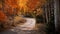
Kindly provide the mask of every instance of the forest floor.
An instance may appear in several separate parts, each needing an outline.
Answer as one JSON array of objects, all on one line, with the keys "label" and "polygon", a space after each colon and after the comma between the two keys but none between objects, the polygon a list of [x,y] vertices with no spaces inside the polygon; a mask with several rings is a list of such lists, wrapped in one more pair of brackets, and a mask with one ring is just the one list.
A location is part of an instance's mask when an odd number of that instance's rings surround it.
[{"label": "forest floor", "polygon": [[18,29],[18,31],[11,31],[11,30],[0,32],[0,34],[46,34],[45,31],[45,24],[43,24],[39,23],[41,24],[36,24],[35,30],[22,30]]},{"label": "forest floor", "polygon": [[[0,34],[45,34],[45,24],[44,23],[35,23],[35,20],[34,19],[27,19],[28,21],[27,22],[22,24],[23,26],[26,26],[26,27],[24,27],[23,29],[25,28],[28,28],[28,30],[21,30],[22,28],[20,26],[16,26],[15,28],[11,29],[10,30],[4,31],[3,32],[0,32]],[[15,19],[16,22],[20,21],[21,18],[20,17],[18,18],[17,16],[18,19]],[[34,27],[34,24],[35,24],[35,27]],[[28,26],[30,27],[28,28]],[[32,24],[31,21],[32,21]],[[18,24],[21,25],[21,24]],[[20,19],[19,18],[20,18]],[[23,21],[23,20],[22,20]],[[34,28],[33,27],[34,27]],[[33,28],[33,29],[32,29]]]}]

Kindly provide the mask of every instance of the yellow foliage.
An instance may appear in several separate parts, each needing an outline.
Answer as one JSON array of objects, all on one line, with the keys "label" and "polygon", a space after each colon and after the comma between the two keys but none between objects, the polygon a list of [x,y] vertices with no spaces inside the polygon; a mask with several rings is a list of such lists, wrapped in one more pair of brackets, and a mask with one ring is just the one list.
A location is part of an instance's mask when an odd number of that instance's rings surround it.
[{"label": "yellow foliage", "polygon": [[[19,6],[21,11],[23,8],[23,13],[30,12],[28,11],[32,12],[32,10],[35,10],[39,5],[41,7],[45,4],[46,0],[19,0]],[[43,11],[40,9],[41,11],[39,13]]]}]

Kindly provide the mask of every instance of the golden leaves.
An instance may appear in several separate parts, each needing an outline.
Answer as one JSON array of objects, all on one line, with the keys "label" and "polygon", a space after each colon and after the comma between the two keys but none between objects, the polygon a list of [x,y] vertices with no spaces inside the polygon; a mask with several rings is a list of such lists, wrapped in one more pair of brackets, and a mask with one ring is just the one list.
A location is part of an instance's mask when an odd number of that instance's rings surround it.
[{"label": "golden leaves", "polygon": [[[38,7],[40,8],[41,7],[45,4],[46,0],[19,0],[19,2],[20,12],[23,8],[23,13],[29,12],[33,12],[31,11],[34,10]],[[39,13],[43,11],[40,9],[41,11]]]}]

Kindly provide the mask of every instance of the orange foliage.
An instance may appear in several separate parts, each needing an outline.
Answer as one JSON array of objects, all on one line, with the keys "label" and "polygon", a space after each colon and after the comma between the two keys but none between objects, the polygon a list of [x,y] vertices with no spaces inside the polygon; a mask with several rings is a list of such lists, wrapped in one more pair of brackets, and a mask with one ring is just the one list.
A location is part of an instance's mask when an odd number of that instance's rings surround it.
[{"label": "orange foliage", "polygon": [[[7,12],[11,15],[17,13],[18,10],[23,8],[24,12],[23,13],[28,11],[25,10],[30,10],[28,12],[31,10],[33,10],[37,8],[39,5],[41,7],[45,4],[46,0],[5,0],[5,4],[4,2],[5,6],[4,6],[6,11],[7,10],[9,11]],[[15,13],[14,8],[17,8],[16,10],[17,10]],[[18,7],[19,7],[20,8],[18,8]]]},{"label": "orange foliage", "polygon": [[6,14],[4,14],[0,9],[0,21],[2,22],[6,22],[7,18]]},{"label": "orange foliage", "polygon": [[[7,12],[10,15],[16,14],[18,10],[18,1],[17,0],[5,0],[5,3],[4,3],[4,10],[7,11]],[[14,11],[17,10],[17,11]],[[17,9],[16,9],[17,8]],[[15,9],[15,10],[14,10]]]},{"label": "orange foliage", "polygon": [[36,5],[38,1],[36,0],[30,0],[27,5],[28,5],[28,7],[32,9],[35,8]]},{"label": "orange foliage", "polygon": [[3,13],[2,8],[2,3],[0,3],[0,24],[2,22],[6,22],[7,17],[6,14]]},{"label": "orange foliage", "polygon": [[16,0],[5,0],[5,4],[8,5],[9,5],[13,8],[16,8],[18,4],[18,1]]},{"label": "orange foliage", "polygon": [[[18,10],[18,7],[17,6],[18,6],[18,3],[17,0],[4,0],[4,4],[3,4],[4,6],[1,7],[2,4],[0,4],[0,20],[1,22],[6,22],[8,16],[6,16],[7,14],[6,13],[8,13],[10,15],[16,14]],[[2,11],[2,7],[4,7],[4,11]],[[13,10],[16,9],[16,11]],[[16,8],[17,8],[17,9]]]},{"label": "orange foliage", "polygon": [[[18,13],[19,10],[20,8],[20,5],[19,5],[18,0],[4,0],[4,12],[7,12],[9,15],[12,15]],[[40,5],[40,7],[43,6],[46,0],[24,0],[25,2],[22,1],[22,0],[19,1],[23,2],[24,5],[22,6],[25,7],[25,9],[28,8],[29,10],[32,10],[35,9],[37,7],[37,5]],[[3,21],[7,19],[7,17],[6,14],[5,14],[0,10],[0,20],[3,20]],[[24,8],[23,8],[24,9]],[[15,9],[15,10],[14,10]]]},{"label": "orange foliage", "polygon": [[[45,4],[46,0],[19,0],[19,6],[21,11],[23,9],[23,15],[24,13],[29,12],[30,13],[32,12],[32,10],[35,10],[38,7],[39,8],[42,7]],[[40,8],[41,12],[43,11]],[[39,6],[39,7],[38,6]],[[40,12],[39,12],[40,13]]]},{"label": "orange foliage", "polygon": [[27,4],[27,5],[30,9],[34,9],[38,7],[39,5],[41,7],[45,4],[46,0],[29,0]]}]

